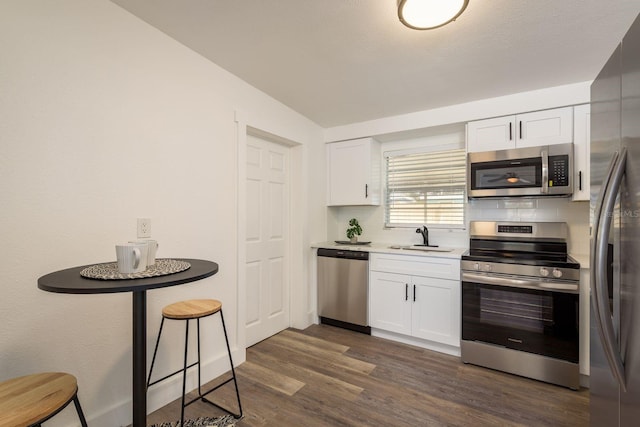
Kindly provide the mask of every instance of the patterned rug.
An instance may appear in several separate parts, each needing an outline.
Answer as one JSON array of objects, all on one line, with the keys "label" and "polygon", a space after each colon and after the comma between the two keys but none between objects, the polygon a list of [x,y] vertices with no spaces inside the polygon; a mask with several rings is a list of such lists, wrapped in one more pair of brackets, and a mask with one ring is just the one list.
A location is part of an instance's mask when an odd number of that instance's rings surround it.
[{"label": "patterned rug", "polygon": [[184,425],[180,426],[180,421],[164,423],[160,424],[156,424],[150,427],[232,427],[235,426],[237,419],[230,415],[226,415],[224,416],[215,418],[207,417],[199,418],[195,420],[185,420]]}]

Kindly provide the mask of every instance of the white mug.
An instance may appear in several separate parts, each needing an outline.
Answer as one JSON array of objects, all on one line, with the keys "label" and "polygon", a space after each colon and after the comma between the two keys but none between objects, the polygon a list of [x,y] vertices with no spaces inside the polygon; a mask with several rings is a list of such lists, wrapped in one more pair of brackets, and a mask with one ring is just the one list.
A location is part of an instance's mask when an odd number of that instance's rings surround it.
[{"label": "white mug", "polygon": [[156,264],[156,253],[159,246],[158,242],[155,240],[148,239],[150,240],[145,240],[129,241],[129,243],[136,244],[145,244],[148,246],[147,259],[147,267],[150,267]]},{"label": "white mug", "polygon": [[147,266],[148,248],[148,244],[143,244],[127,243],[129,244],[116,245],[116,250],[118,269],[119,272],[124,274],[144,272]]}]

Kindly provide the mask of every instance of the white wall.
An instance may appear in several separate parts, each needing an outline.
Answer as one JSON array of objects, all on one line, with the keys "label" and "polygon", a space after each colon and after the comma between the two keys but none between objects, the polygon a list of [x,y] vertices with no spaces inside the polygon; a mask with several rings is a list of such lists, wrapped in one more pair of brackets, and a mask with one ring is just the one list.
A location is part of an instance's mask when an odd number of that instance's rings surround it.
[{"label": "white wall", "polygon": [[588,103],[590,99],[590,82],[581,82],[572,84],[520,93],[427,110],[325,129],[325,142],[331,142],[371,136],[394,135],[400,135],[424,129],[488,118],[559,107]]},{"label": "white wall", "polygon": [[[300,215],[303,243],[325,237],[324,192],[309,191],[325,164],[309,160],[324,152],[320,127],[245,83],[106,0],[3,0],[0,4],[0,225],[2,270],[0,274],[0,379],[41,371],[69,371],[78,377],[82,402],[90,425],[112,427],[130,423],[131,379],[131,294],[73,295],[47,293],[36,288],[37,278],[54,270],[115,259],[114,244],[135,238],[136,217],[151,217],[152,236],[160,241],[159,257],[189,257],[215,260],[221,266],[218,274],[200,282],[148,292],[149,353],[159,326],[161,306],[184,298],[214,297],[223,301],[236,362],[244,360],[244,343],[237,340],[244,320],[238,318],[237,237],[239,227],[237,206],[238,158],[235,111],[243,111],[252,125],[303,145],[303,163],[311,167],[299,190],[306,193]],[[208,354],[206,379],[226,371],[220,334],[216,343],[204,342],[203,354]],[[182,328],[169,327],[159,370],[181,359],[174,349],[181,338]],[[178,389],[172,385],[150,394],[149,410],[177,397]],[[78,425],[72,408],[50,422],[49,426]],[[300,277],[309,277],[304,263],[294,272]]]}]

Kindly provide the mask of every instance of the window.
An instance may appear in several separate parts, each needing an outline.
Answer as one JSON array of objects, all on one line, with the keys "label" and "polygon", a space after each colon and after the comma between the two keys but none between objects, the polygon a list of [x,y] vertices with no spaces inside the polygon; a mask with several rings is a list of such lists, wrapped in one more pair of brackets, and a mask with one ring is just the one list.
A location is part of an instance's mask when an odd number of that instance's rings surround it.
[{"label": "window", "polygon": [[425,225],[446,228],[464,228],[465,223],[466,157],[465,149],[449,149],[451,150],[412,153],[400,152],[385,153],[386,175],[385,225],[389,227]]}]

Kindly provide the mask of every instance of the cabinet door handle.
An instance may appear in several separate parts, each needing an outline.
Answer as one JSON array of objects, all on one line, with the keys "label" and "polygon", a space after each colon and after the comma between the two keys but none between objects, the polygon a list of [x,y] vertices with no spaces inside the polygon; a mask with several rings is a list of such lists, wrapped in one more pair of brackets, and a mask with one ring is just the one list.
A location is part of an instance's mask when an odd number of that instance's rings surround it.
[{"label": "cabinet door handle", "polygon": [[522,121],[519,121],[519,139],[523,139],[522,126]]},{"label": "cabinet door handle", "polygon": [[510,142],[513,138],[512,133],[512,124],[510,121],[509,126],[509,140]]},{"label": "cabinet door handle", "polygon": [[405,287],[405,301],[408,301],[408,285],[406,282]]},{"label": "cabinet door handle", "polygon": [[368,198],[368,184],[365,184],[365,198]]},{"label": "cabinet door handle", "polygon": [[583,190],[582,185],[582,171],[579,171],[578,177],[579,179],[579,190],[581,191]]},{"label": "cabinet door handle", "polygon": [[416,286],[414,283],[413,288],[413,300],[415,303],[416,299]]}]

